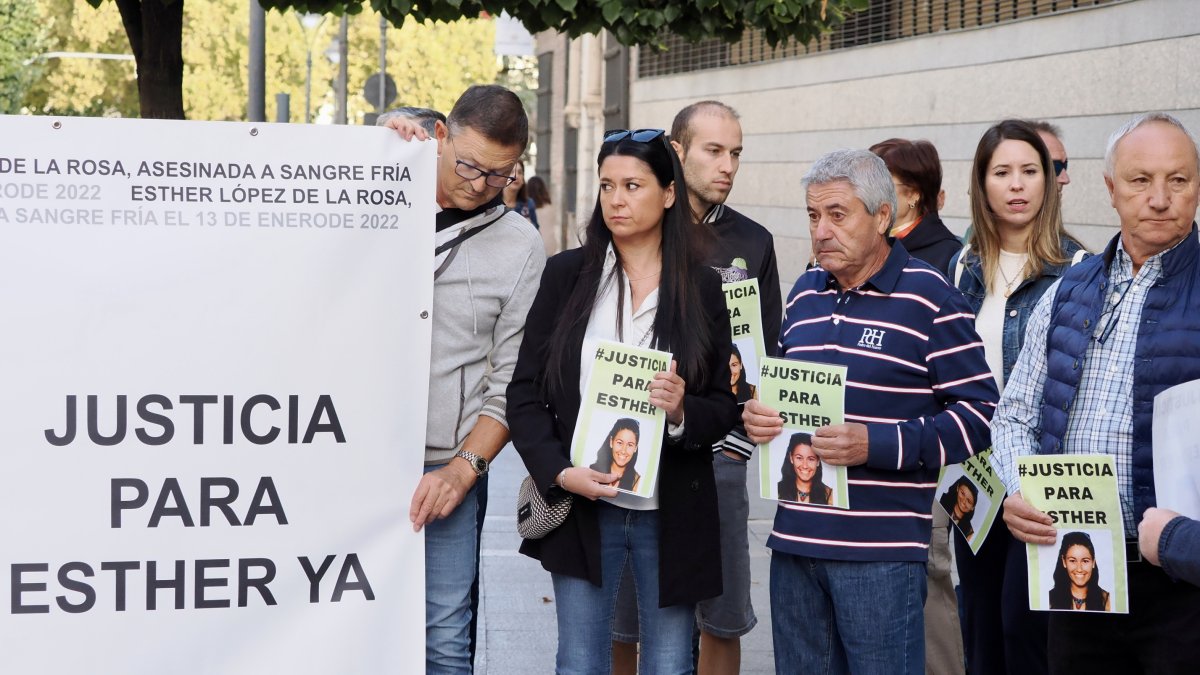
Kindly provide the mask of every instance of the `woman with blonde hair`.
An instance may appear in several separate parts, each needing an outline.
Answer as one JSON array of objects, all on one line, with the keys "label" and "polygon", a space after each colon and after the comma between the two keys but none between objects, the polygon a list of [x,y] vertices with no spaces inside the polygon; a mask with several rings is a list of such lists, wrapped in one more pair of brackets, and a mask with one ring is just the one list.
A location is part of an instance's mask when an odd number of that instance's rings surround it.
[{"label": "woman with blonde hair", "polygon": [[[986,130],[977,147],[970,178],[972,231],[961,253],[951,263],[949,275],[976,314],[976,328],[985,346],[985,356],[1001,391],[1020,353],[1028,320],[1040,298],[1072,264],[1087,254],[1082,245],[1065,231],[1062,222],[1056,177],[1048,149],[1034,127],[1022,120],[1004,120]],[[953,535],[961,588],[963,632],[968,669],[971,673],[1046,672],[1047,624],[1044,614],[1028,610],[1025,545],[1017,541],[1005,527],[991,527],[979,551],[974,555],[961,533]]]}]

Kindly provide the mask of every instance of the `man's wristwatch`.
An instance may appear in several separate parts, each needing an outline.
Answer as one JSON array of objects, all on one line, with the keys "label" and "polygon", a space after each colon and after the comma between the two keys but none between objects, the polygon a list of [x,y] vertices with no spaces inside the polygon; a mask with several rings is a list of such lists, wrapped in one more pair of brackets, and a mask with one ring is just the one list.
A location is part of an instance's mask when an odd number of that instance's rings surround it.
[{"label": "man's wristwatch", "polygon": [[484,476],[489,471],[489,465],[487,460],[480,456],[465,450],[461,449],[456,452],[455,456],[462,458],[468,462],[478,477]]}]

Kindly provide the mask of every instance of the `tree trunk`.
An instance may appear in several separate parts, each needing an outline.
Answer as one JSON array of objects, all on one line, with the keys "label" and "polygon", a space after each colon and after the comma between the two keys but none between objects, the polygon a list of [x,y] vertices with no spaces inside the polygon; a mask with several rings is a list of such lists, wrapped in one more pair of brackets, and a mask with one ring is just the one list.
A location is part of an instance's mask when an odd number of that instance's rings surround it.
[{"label": "tree trunk", "polygon": [[115,0],[137,65],[140,114],[144,118],[184,119],[182,86],[183,72],[182,45],[182,29],[184,0]]}]

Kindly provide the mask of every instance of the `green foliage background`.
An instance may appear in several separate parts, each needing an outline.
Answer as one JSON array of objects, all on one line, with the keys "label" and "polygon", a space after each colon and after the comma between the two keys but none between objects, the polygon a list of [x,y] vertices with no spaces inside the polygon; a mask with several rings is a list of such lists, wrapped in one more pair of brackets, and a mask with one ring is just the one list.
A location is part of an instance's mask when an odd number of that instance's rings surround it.
[{"label": "green foliage background", "polygon": [[[387,72],[396,80],[399,95],[394,105],[415,105],[447,110],[469,84],[496,81],[501,64],[493,53],[494,25],[488,18],[444,23],[407,21],[400,29],[388,28]],[[247,91],[248,0],[194,0],[185,4],[183,39],[184,69],[184,104],[189,120],[245,120]],[[30,112],[45,114],[137,117],[139,111],[135,67],[132,61],[106,61],[91,59],[49,59],[38,72],[24,68],[32,81],[23,102]],[[314,121],[333,116],[335,68],[323,54],[337,33],[338,19],[331,15],[311,34],[306,34],[294,11],[268,11],[266,19],[267,120],[275,120],[275,93],[290,93],[290,121],[301,122],[304,118],[305,55],[310,35],[313,39],[312,105]],[[130,53],[115,3],[107,2],[94,9],[82,0],[0,0],[0,17],[8,4],[25,5],[36,12],[33,23],[44,27],[44,45],[29,52],[60,51]],[[361,124],[362,114],[372,109],[361,94],[367,78],[378,69],[379,15],[365,12],[349,19],[349,122]],[[0,87],[4,87],[4,40],[9,31],[0,31]],[[9,111],[20,112],[20,104]]]},{"label": "green foliage background", "polygon": [[0,0],[0,79],[0,113],[15,113],[20,112],[26,91],[40,71],[39,63],[29,61],[42,52],[45,33],[38,10],[33,0]]}]

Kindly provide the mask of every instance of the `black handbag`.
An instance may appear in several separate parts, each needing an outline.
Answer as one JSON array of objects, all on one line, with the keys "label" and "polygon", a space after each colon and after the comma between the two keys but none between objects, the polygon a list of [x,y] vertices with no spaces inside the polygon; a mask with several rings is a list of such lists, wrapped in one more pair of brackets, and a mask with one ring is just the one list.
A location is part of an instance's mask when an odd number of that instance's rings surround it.
[{"label": "black handbag", "polygon": [[522,538],[534,540],[541,539],[563,523],[570,511],[574,495],[564,490],[549,502],[544,499],[531,476],[526,476],[519,488],[517,496],[517,530]]}]

